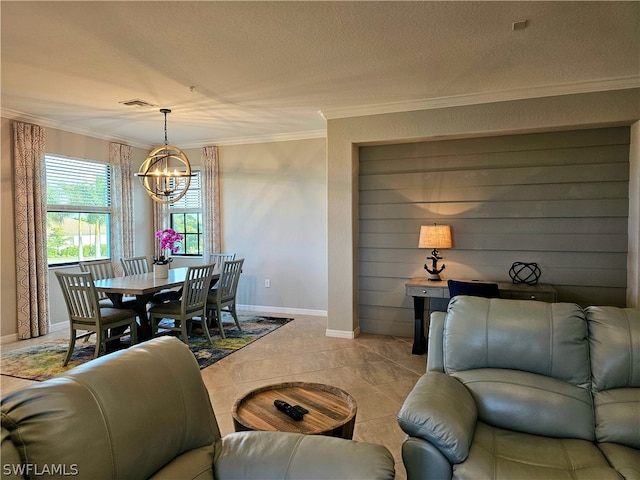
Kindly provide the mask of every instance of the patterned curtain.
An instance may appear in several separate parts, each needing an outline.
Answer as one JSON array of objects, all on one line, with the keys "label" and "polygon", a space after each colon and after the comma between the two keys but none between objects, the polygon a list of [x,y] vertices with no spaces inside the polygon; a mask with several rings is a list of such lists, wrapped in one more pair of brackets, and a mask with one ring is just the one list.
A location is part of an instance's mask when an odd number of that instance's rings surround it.
[{"label": "patterned curtain", "polygon": [[159,257],[161,254],[159,247],[159,242],[155,238],[155,233],[159,231],[164,229],[169,228],[168,208],[168,204],[163,204],[153,201],[153,216],[154,252],[154,256]]},{"label": "patterned curtain", "polygon": [[15,165],[14,184],[15,191],[14,204],[15,227],[16,280],[18,337],[23,340],[47,334],[49,330],[48,298],[49,294],[48,275],[48,261],[46,253],[46,189],[45,166],[45,129],[39,126],[20,122],[13,122],[14,142],[14,161]]},{"label": "patterned curtain", "polygon": [[132,147],[116,143],[109,143],[109,156],[112,169],[112,197],[113,203],[111,227],[111,243],[112,261],[116,275],[123,275],[123,270],[120,264],[120,259],[134,256],[133,200]]},{"label": "patterned curtain", "polygon": [[208,146],[202,148],[202,195],[204,238],[204,245],[203,258],[207,263],[210,254],[221,252],[220,204],[219,167],[218,150],[218,146]]}]

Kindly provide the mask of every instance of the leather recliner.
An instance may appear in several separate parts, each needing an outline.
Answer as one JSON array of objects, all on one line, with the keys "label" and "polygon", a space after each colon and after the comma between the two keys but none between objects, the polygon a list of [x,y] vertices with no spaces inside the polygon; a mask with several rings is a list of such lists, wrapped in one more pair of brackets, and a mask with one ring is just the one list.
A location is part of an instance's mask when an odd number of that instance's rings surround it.
[{"label": "leather recliner", "polygon": [[611,307],[589,307],[585,310],[574,304],[457,296],[450,301],[447,312],[434,312],[431,317],[427,369],[408,396],[398,416],[399,425],[407,434],[402,451],[408,479],[518,479],[522,478],[567,479],[640,479],[640,310]]},{"label": "leather recliner", "polygon": [[1,446],[2,478],[56,478],[73,477],[91,479],[244,479],[394,479],[394,460],[388,450],[380,445],[328,437],[276,432],[239,432],[221,437],[207,390],[202,380],[198,365],[188,347],[175,338],[162,337],[134,346],[126,350],[102,357],[75,368],[63,375],[7,395],[1,402],[2,428]]}]

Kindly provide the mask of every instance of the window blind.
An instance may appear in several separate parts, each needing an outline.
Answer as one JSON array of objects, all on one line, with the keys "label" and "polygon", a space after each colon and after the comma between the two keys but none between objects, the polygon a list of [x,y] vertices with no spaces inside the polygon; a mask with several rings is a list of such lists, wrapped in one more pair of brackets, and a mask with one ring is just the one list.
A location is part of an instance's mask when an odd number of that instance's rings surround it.
[{"label": "window blind", "polygon": [[50,208],[54,206],[60,210],[69,211],[78,210],[78,206],[86,211],[89,206],[91,211],[108,211],[111,204],[111,178],[109,165],[95,162],[52,156],[45,156],[47,191],[47,203]]},{"label": "window blind", "polygon": [[193,171],[194,175],[190,181],[190,185],[185,195],[174,203],[170,204],[170,208],[174,211],[186,211],[201,210],[201,171]]}]

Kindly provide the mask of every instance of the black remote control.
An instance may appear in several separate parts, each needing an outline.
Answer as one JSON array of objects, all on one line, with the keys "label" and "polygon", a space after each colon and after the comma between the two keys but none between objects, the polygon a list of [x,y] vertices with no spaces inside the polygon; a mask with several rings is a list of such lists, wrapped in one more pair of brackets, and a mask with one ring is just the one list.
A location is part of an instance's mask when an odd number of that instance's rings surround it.
[{"label": "black remote control", "polygon": [[288,403],[282,400],[277,399],[273,402],[276,408],[289,416],[293,419],[297,421],[303,420],[304,414],[308,413],[308,410],[300,406],[301,405],[292,406]]}]

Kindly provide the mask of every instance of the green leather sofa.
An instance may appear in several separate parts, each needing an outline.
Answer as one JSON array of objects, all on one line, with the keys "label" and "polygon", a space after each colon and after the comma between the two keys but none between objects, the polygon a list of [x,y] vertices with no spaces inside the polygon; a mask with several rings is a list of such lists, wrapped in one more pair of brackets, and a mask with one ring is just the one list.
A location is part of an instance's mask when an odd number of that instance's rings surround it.
[{"label": "green leather sofa", "polygon": [[427,370],[407,397],[398,415],[399,424],[407,435],[401,449],[408,479],[614,479],[640,479],[640,310],[611,307],[590,307],[583,309],[574,304],[457,296],[450,301],[447,312],[432,313],[429,333]]},{"label": "green leather sofa", "polygon": [[241,432],[221,437],[208,394],[196,362],[188,347],[175,338],[163,337],[97,359],[75,368],[63,375],[7,395],[1,402],[2,428],[1,448],[2,478],[33,478],[126,479],[244,479],[394,479],[394,460],[388,450],[380,445],[328,437],[276,432]]}]

